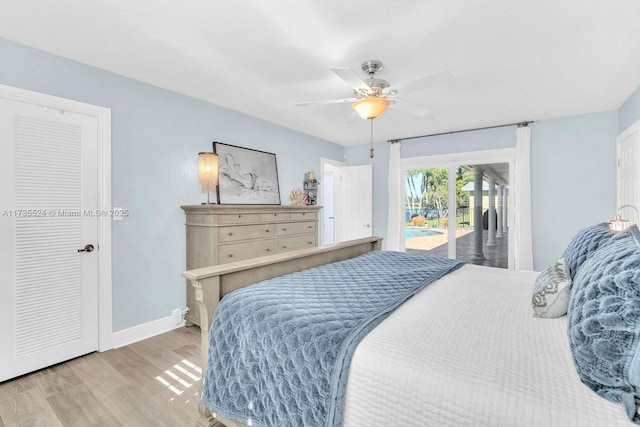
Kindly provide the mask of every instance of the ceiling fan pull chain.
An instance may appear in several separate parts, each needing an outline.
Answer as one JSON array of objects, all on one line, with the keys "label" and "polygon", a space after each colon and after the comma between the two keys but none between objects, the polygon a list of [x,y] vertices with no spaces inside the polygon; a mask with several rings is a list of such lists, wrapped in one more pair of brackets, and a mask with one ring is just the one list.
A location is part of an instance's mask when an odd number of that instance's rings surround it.
[{"label": "ceiling fan pull chain", "polygon": [[369,157],[372,158],[374,157],[374,149],[372,145],[373,143],[373,118],[370,118],[370,141],[370,152]]}]

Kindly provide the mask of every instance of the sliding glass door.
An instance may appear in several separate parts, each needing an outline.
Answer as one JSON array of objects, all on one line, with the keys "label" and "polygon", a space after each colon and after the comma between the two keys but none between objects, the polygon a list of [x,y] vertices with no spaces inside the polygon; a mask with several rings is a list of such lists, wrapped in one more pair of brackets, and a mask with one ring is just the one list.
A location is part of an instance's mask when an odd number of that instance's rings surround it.
[{"label": "sliding glass door", "polygon": [[510,160],[492,163],[467,163],[429,164],[425,162],[423,167],[416,164],[404,168],[405,188],[404,247],[407,252],[453,258],[480,265],[504,268],[509,267],[509,193],[512,169]]},{"label": "sliding glass door", "polygon": [[447,257],[448,209],[448,169],[444,167],[434,168],[410,169],[405,172],[406,186],[405,219],[405,249],[420,251],[434,255]]}]

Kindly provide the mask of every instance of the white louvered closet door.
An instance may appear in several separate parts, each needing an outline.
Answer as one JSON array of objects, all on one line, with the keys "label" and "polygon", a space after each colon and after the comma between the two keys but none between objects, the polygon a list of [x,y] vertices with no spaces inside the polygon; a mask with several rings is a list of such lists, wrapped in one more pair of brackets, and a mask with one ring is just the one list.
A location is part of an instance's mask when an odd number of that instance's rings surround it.
[{"label": "white louvered closet door", "polygon": [[[93,117],[0,98],[0,323],[0,381],[4,380],[94,351],[98,349],[97,250],[97,119]],[[77,252],[91,243],[96,249],[92,252]]]}]

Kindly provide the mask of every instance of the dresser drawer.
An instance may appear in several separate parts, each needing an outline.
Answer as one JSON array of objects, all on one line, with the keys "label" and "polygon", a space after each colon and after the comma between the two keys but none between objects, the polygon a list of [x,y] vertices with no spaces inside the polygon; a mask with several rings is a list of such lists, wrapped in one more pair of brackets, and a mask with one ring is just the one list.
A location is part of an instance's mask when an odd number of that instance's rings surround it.
[{"label": "dresser drawer", "polygon": [[220,264],[244,260],[273,254],[275,253],[274,240],[266,240],[264,241],[259,241],[233,244],[221,245],[219,247],[218,260]]},{"label": "dresser drawer", "polygon": [[239,241],[252,239],[273,238],[274,234],[274,224],[259,224],[257,225],[246,225],[236,226],[220,227],[218,230],[218,239],[220,243],[234,242]]},{"label": "dresser drawer", "polygon": [[317,221],[317,212],[293,212],[295,213],[291,213],[291,220],[296,221],[308,220],[311,221]]},{"label": "dresser drawer", "polygon": [[282,237],[276,238],[276,253],[280,253],[295,250],[297,249],[312,248],[316,246],[316,235],[299,235],[301,236]]},{"label": "dresser drawer", "polygon": [[253,213],[247,214],[244,213],[240,214],[224,214],[218,216],[218,223],[221,225],[235,224],[252,223],[257,223],[261,222],[261,214]]},{"label": "dresser drawer", "polygon": [[300,222],[298,223],[284,223],[275,225],[276,229],[276,236],[282,236],[293,235],[307,233],[315,233],[317,228],[317,222]]},{"label": "dresser drawer", "polygon": [[290,213],[263,213],[265,214],[260,214],[260,221],[263,222],[277,222],[288,221],[292,218]]},{"label": "dresser drawer", "polygon": [[218,224],[221,225],[250,224],[287,221],[291,219],[291,213],[286,213],[275,212],[271,213],[248,213],[228,214],[218,215]]}]

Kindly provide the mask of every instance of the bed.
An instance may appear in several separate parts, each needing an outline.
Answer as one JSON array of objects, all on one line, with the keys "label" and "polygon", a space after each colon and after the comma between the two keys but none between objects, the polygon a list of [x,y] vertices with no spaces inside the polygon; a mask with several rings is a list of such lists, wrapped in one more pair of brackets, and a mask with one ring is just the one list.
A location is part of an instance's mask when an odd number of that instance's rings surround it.
[{"label": "bed", "polygon": [[[634,353],[640,324],[630,317],[630,307],[616,323],[611,294],[595,296],[594,284],[609,283],[608,276],[623,277],[632,285],[640,283],[640,252],[631,233],[613,234],[600,224],[578,233],[565,253],[567,271],[574,282],[574,315],[543,319],[532,315],[532,288],[541,275],[535,272],[497,269],[470,265],[447,265],[447,272],[421,287],[395,307],[359,339],[346,370],[345,391],[338,416],[301,423],[291,421],[274,424],[257,416],[251,402],[251,414],[222,417],[201,404],[198,425],[234,427],[248,425],[342,425],[346,427],[382,425],[423,426],[628,426],[637,421],[635,401],[637,369]],[[209,327],[211,317],[222,297],[250,284],[301,270],[363,257],[380,249],[381,238],[369,238],[324,247],[261,258],[251,261],[193,270],[183,273],[193,283],[201,310],[203,360],[209,360],[208,353],[219,357]],[[611,325],[610,330],[596,331],[589,329],[587,340],[596,340],[590,346],[598,349],[595,355],[586,350],[583,321],[590,327],[600,314],[594,313],[593,300],[604,297],[607,308],[602,324]],[[624,342],[630,348],[602,353],[609,342]],[[640,307],[633,290],[624,297],[632,306]],[[609,352],[624,360],[623,364],[608,363]],[[208,394],[224,393],[221,388],[209,387]],[[586,284],[575,291],[577,281]],[[226,393],[233,395],[236,389],[232,387]]]}]

